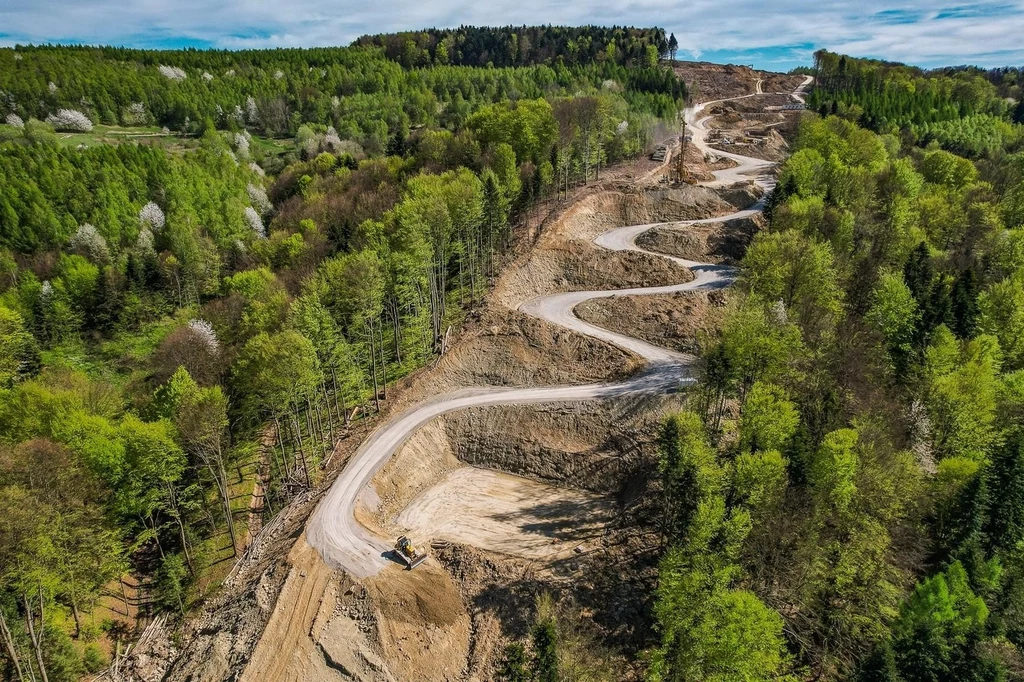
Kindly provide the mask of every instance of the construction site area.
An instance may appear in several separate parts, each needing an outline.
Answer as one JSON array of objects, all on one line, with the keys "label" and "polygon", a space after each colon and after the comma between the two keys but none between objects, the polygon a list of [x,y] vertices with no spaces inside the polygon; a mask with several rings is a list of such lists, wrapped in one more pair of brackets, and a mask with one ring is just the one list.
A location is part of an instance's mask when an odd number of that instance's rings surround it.
[{"label": "construction site area", "polygon": [[684,403],[703,341],[721,321],[735,267],[764,223],[759,206],[796,131],[809,79],[722,65],[679,63],[675,71],[693,90],[694,105],[680,116],[679,128],[642,159],[609,168],[600,181],[578,188],[524,228],[515,259],[505,266],[485,301],[453,335],[438,363],[406,378],[393,390],[374,431],[339,442],[323,486],[300,496],[259,533],[220,591],[175,640],[155,634],[130,662],[139,680],[330,681],[491,680],[504,645],[528,632],[535,597],[542,592],[573,605],[595,641],[614,650],[618,679],[640,679],[636,655],[651,643],[650,601],[662,539],[656,506],[658,423]]}]

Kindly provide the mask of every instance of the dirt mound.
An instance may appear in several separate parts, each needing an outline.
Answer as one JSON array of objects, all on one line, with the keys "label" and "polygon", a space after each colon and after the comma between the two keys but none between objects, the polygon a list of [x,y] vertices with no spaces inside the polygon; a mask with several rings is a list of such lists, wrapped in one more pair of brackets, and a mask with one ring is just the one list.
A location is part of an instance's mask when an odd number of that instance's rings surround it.
[{"label": "dirt mound", "polygon": [[[376,625],[371,634],[384,660],[388,661],[398,680],[423,680],[452,681],[464,679],[470,650],[471,634],[470,618],[461,595],[447,574],[440,567],[424,565],[411,572],[395,568],[370,581],[367,587]],[[339,647],[346,647],[345,642],[338,642]]]},{"label": "dirt mound", "polygon": [[658,296],[614,297],[587,301],[576,308],[576,314],[584,320],[610,330],[629,334],[654,344],[682,352],[695,354],[699,351],[702,336],[716,328],[721,319],[726,298],[724,292],[685,292]]},{"label": "dirt mound", "polygon": [[759,215],[756,217],[729,221],[725,223],[712,223],[679,227],[669,225],[656,227],[644,233],[637,238],[636,243],[643,248],[683,258],[717,263],[736,264],[741,260],[755,234],[764,227],[763,218]]},{"label": "dirt mound", "polygon": [[641,361],[621,349],[515,311],[486,307],[473,323],[458,337],[450,350],[439,361],[435,370],[411,378],[409,394],[432,394],[463,387],[484,385],[505,386],[531,386],[596,382],[617,379],[629,375],[639,368]]},{"label": "dirt mound", "polygon": [[328,569],[302,535],[287,557],[287,578],[273,602],[259,607],[273,606],[273,612],[254,651],[240,678],[235,665],[228,666],[227,638],[211,632],[220,644],[207,648],[207,658],[189,661],[188,673],[167,679],[208,680],[240,679],[245,682],[279,681],[284,682],[330,681],[391,682],[414,679],[455,681],[463,678],[470,638],[469,619],[461,597],[446,574],[435,566],[425,566],[412,573],[395,570],[359,585],[342,573]]},{"label": "dirt mound", "polygon": [[673,70],[687,85],[692,96],[697,100],[707,100],[734,97],[755,92],[755,84],[759,73],[745,66],[716,64],[704,62],[679,62],[673,64]]}]

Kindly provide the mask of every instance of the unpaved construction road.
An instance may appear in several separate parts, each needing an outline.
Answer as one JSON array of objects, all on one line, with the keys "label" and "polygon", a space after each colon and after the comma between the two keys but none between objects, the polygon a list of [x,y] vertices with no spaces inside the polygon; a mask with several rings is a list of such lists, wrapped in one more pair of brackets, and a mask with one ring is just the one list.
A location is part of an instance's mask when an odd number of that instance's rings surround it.
[{"label": "unpaved construction road", "polygon": [[[307,528],[307,538],[328,564],[358,577],[372,577],[391,562],[392,543],[366,528],[355,519],[356,507],[375,474],[416,430],[439,415],[467,408],[480,406],[592,400],[643,393],[661,393],[692,383],[695,358],[584,322],[573,313],[575,307],[587,300],[617,296],[664,294],[729,286],[734,276],[731,267],[696,262],[648,251],[635,245],[636,238],[659,223],[615,228],[595,238],[595,244],[612,251],[638,251],[666,258],[692,270],[694,279],[686,283],[655,287],[561,293],[532,299],[519,305],[521,312],[629,350],[644,359],[648,366],[634,377],[622,382],[564,386],[513,388],[472,388],[438,396],[399,415],[373,433],[359,449],[316,510]],[[703,184],[710,187],[723,187],[753,180],[765,190],[772,188],[771,162],[716,150],[712,153],[735,161],[738,166],[714,172],[715,180]],[[711,152],[705,141],[703,109],[714,102],[707,102],[686,110],[686,120],[693,137],[692,144],[703,153]],[[701,220],[673,222],[676,227],[751,217],[762,209],[760,203],[730,215]],[[472,509],[462,504],[449,509],[450,518],[472,524]],[[404,525],[415,529],[415,507],[403,512]],[[808,77],[793,96],[797,99],[812,79]],[[458,474],[467,478],[462,484],[472,485],[472,472]],[[437,518],[437,514],[424,509],[424,513]],[[486,533],[485,523],[481,521],[481,533]]]}]

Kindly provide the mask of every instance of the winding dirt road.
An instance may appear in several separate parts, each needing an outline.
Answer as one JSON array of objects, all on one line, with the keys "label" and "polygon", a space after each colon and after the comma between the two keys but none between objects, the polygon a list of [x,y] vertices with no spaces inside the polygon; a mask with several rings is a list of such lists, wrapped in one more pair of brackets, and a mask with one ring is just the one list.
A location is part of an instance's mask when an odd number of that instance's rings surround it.
[{"label": "winding dirt road", "polygon": [[[637,236],[659,224],[618,227],[598,236],[593,242],[606,249],[647,252],[671,260],[690,269],[696,277],[687,283],[656,287],[562,293],[531,299],[518,307],[524,313],[613,344],[638,355],[648,362],[645,370],[622,382],[564,386],[513,388],[478,387],[440,395],[414,407],[377,429],[361,446],[314,513],[307,528],[307,539],[329,565],[359,577],[371,577],[388,565],[392,544],[364,527],[354,518],[358,498],[385,463],[417,429],[441,414],[478,406],[592,400],[642,393],[666,392],[694,382],[694,357],[660,347],[585,322],[575,316],[573,308],[588,300],[615,296],[650,295],[728,287],[735,275],[731,267],[701,263],[647,251],[634,244]],[[765,190],[772,188],[771,162],[716,150],[713,154],[734,160],[738,166],[714,172],[715,180],[701,184],[714,188],[752,179]],[[714,102],[705,102],[685,111],[694,146],[703,154],[712,151],[706,146],[703,109]],[[760,203],[730,215],[701,220],[680,221],[669,224],[683,226],[749,217],[762,210]],[[809,77],[793,95],[796,100],[811,81]],[[758,81],[755,93],[734,99],[754,96],[762,90]]]}]

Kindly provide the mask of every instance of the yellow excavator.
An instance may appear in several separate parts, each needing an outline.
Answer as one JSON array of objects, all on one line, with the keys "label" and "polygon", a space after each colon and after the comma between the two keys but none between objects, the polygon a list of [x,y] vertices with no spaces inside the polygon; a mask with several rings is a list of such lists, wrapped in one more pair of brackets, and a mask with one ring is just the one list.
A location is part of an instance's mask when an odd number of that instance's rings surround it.
[{"label": "yellow excavator", "polygon": [[401,559],[405,562],[408,570],[411,570],[423,563],[428,557],[427,553],[416,548],[406,536],[400,536],[397,541],[395,547],[396,552]]}]

